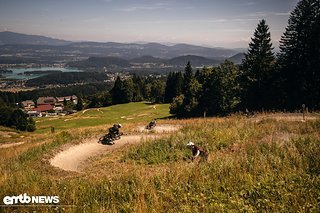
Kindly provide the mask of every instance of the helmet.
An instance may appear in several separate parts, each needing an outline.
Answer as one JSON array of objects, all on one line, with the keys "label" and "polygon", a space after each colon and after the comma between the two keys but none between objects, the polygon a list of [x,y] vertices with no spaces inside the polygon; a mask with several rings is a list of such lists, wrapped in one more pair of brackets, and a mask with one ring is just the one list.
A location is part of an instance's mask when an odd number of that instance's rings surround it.
[{"label": "helmet", "polygon": [[120,124],[118,124],[118,127],[121,128],[123,126]]},{"label": "helmet", "polygon": [[185,146],[194,146],[194,143],[192,141],[188,141],[190,142]]}]

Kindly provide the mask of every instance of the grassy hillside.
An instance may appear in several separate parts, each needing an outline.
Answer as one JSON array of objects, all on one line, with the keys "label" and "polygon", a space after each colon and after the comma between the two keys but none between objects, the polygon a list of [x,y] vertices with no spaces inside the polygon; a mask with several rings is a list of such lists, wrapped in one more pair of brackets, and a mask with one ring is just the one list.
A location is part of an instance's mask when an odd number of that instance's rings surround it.
[{"label": "grassy hillside", "polygon": [[124,104],[107,107],[96,109],[90,109],[78,112],[78,113],[62,117],[48,118],[40,118],[36,119],[37,132],[44,132],[49,131],[51,126],[58,130],[64,130],[82,127],[90,127],[109,124],[117,122],[120,123],[136,122],[145,121],[149,121],[154,118],[164,118],[170,116],[169,111],[169,104],[158,105],[154,105],[147,103],[139,102],[135,103]]},{"label": "grassy hillside", "polygon": [[[249,119],[236,115],[224,118],[173,120],[162,120],[158,122],[182,126],[181,130],[165,137],[122,148],[91,159],[83,173],[76,173],[59,170],[50,166],[49,159],[64,146],[78,143],[87,138],[96,137],[102,126],[89,127],[88,122],[72,123],[76,121],[96,119],[95,125],[113,122],[123,116],[134,119],[126,120],[125,128],[129,131],[138,125],[143,125],[150,115],[140,115],[155,112],[151,106],[141,103],[135,103],[139,109],[133,109],[132,105],[113,106],[127,112],[111,114],[109,118],[100,118],[97,110],[88,111],[71,116],[76,120],[71,120],[70,129],[58,120],[52,120],[57,128],[66,129],[55,134],[41,134],[42,138],[33,138],[30,142],[16,148],[0,149],[0,174],[0,197],[24,193],[31,195],[59,195],[61,204],[75,206],[47,207],[15,207],[0,209],[8,212],[26,210],[74,212],[80,211],[97,212],[193,212],[239,212],[243,211],[256,212],[318,212],[320,202],[320,123],[319,116],[315,115],[305,122],[301,122],[301,118],[290,114],[280,115],[262,115]],[[190,162],[190,152],[185,145],[190,139],[210,153],[209,162]],[[167,105],[160,105],[155,108],[167,113]],[[42,123],[49,122],[45,118]],[[109,112],[106,107],[103,112]]]}]

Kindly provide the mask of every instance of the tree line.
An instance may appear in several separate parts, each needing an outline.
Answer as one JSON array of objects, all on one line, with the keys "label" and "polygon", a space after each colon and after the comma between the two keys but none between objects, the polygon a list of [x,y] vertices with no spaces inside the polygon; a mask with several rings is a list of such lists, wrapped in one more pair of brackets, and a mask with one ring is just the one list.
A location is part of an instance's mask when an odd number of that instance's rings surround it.
[{"label": "tree line", "polygon": [[79,83],[85,83],[92,82],[90,83],[99,82],[109,79],[106,73],[98,72],[55,72],[57,73],[53,73],[43,76],[27,80],[26,85],[31,87],[36,86],[57,85],[65,85]]},{"label": "tree line", "polygon": [[30,119],[22,110],[8,107],[4,106],[0,106],[0,125],[14,128],[18,130],[25,131],[33,132],[36,128],[34,120],[30,117]]},{"label": "tree line", "polygon": [[63,87],[46,89],[40,89],[27,91],[11,92],[6,92],[0,91],[0,105],[4,104],[12,106],[20,102],[27,100],[31,100],[36,101],[40,97],[52,96],[55,97],[68,96],[75,95],[79,98],[85,99],[90,96],[110,90],[113,86],[112,83],[99,82],[97,83],[91,83],[80,85],[75,85]]},{"label": "tree line", "polygon": [[302,0],[297,5],[290,16],[288,25],[280,41],[280,53],[276,56],[273,50],[269,28],[265,20],[260,21],[249,44],[249,48],[241,65],[237,66],[230,61],[226,61],[217,67],[211,68],[204,68],[194,73],[189,61],[183,74],[179,73],[171,73],[167,80],[165,101],[171,104],[170,111],[180,117],[199,116],[205,113],[209,115],[223,115],[237,111],[246,109],[251,111],[272,110],[299,110],[304,103],[310,110],[318,110],[320,106],[320,72],[319,68],[320,62],[320,0]]},{"label": "tree line", "polygon": [[145,77],[141,77],[134,75],[130,78],[122,79],[118,76],[114,84],[114,87],[110,90],[112,104],[119,104],[133,102],[144,101],[142,100],[160,103],[164,102],[165,82],[164,78]]}]

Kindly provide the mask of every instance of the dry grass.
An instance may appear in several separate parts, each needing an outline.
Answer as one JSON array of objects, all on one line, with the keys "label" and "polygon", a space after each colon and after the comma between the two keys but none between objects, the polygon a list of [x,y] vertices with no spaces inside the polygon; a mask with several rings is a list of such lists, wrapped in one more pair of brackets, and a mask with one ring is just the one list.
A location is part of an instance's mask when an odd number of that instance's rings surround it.
[{"label": "dry grass", "polygon": [[[158,120],[163,124],[179,125],[183,128],[177,133],[171,133],[162,139],[152,140],[133,146],[127,146],[89,160],[85,173],[77,173],[62,171],[49,165],[48,160],[62,147],[79,143],[83,140],[103,133],[108,125],[86,128],[80,128],[54,134],[45,134],[38,140],[30,136],[29,141],[22,145],[0,150],[0,155],[4,156],[1,162],[0,197],[10,194],[17,195],[23,193],[34,195],[42,194],[59,196],[62,204],[73,204],[75,208],[57,209],[68,212],[86,211],[91,212],[196,212],[230,211],[269,212],[290,211],[315,212],[319,211],[320,177],[320,119],[312,119],[302,122],[285,114],[280,120],[274,116],[263,115],[250,119],[236,115],[224,118],[191,119],[181,120]],[[210,152],[210,159],[208,163],[193,163],[189,160],[190,152],[185,146],[187,140],[192,140]],[[125,124],[123,131],[133,133],[138,126],[146,124],[143,122]],[[0,209],[7,212],[24,210],[31,211],[32,209],[17,208]],[[34,208],[38,211],[53,211],[52,208]],[[315,118],[319,115],[311,115]]]}]

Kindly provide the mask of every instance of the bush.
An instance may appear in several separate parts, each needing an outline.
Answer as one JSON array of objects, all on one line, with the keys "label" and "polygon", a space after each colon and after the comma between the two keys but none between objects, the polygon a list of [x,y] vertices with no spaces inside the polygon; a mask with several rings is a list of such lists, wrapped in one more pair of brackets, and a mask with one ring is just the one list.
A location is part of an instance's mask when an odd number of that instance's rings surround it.
[{"label": "bush", "polygon": [[32,132],[36,130],[35,122],[31,117],[28,119],[28,123],[26,129],[28,132]]}]

